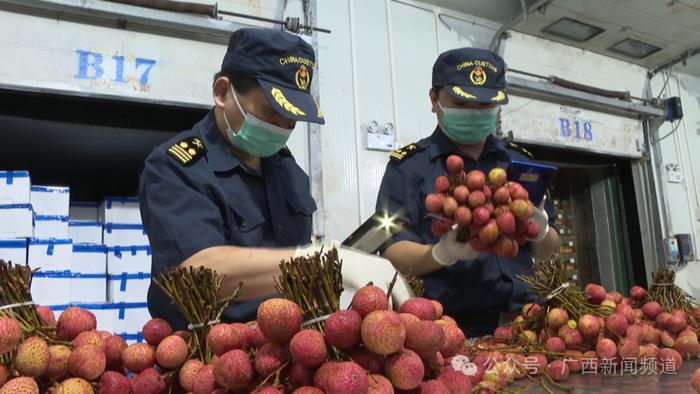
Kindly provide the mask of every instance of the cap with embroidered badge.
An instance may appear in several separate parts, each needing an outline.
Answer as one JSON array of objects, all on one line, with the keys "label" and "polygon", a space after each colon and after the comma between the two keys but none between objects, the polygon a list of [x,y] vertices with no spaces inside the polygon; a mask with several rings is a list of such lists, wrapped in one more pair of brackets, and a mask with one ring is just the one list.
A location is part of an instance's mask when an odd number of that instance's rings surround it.
[{"label": "cap with embroidered badge", "polygon": [[445,87],[452,96],[460,101],[485,103],[506,104],[508,100],[505,77],[506,65],[500,56],[488,50],[476,48],[458,48],[440,54],[433,67],[432,86]]},{"label": "cap with embroidered badge", "polygon": [[318,104],[311,94],[310,89],[315,63],[315,55],[312,47],[299,36],[279,30],[256,28],[246,28],[235,31],[230,37],[226,54],[222,62],[221,71],[225,74],[252,78],[258,81],[266,97],[278,113],[289,119],[323,124],[325,120]]}]

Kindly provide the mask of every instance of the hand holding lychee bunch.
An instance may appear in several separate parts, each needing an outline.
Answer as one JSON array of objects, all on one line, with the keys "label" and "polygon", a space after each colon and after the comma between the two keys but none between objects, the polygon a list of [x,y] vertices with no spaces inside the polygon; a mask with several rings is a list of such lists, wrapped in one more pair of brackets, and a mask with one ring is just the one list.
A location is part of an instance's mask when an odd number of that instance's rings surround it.
[{"label": "hand holding lychee bunch", "polygon": [[541,238],[541,227],[536,220],[531,220],[536,209],[530,201],[527,190],[517,182],[507,181],[505,169],[495,167],[488,174],[488,179],[482,171],[475,170],[465,173],[463,159],[456,155],[450,155],[447,160],[448,173],[437,177],[434,184],[435,192],[428,195],[425,201],[426,210],[433,215],[431,230],[437,236],[451,236],[450,232],[457,232],[457,241],[468,242],[474,251],[490,253],[499,256],[514,257],[519,253],[519,248],[528,240]]}]

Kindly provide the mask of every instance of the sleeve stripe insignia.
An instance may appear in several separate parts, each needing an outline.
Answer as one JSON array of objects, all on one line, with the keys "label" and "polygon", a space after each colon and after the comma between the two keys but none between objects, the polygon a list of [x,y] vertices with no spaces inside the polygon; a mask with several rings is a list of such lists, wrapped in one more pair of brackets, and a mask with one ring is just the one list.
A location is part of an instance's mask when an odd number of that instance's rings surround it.
[{"label": "sleeve stripe insignia", "polygon": [[202,155],[206,153],[206,149],[203,144],[200,138],[196,137],[188,137],[170,146],[167,151],[169,155],[176,159],[181,165],[190,165],[197,161]]},{"label": "sleeve stripe insignia", "polygon": [[390,160],[395,162],[399,162],[412,155],[418,152],[419,150],[416,144],[410,144],[395,151],[390,154]]}]

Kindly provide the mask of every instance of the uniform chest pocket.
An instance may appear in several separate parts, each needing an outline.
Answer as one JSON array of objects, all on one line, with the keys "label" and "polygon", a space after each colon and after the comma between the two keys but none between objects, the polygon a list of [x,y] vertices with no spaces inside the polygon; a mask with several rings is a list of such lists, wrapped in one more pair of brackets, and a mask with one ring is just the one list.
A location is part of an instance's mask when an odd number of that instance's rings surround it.
[{"label": "uniform chest pocket", "polygon": [[292,194],[286,199],[292,211],[298,214],[306,216],[310,216],[318,209],[314,200],[310,195],[306,195]]},{"label": "uniform chest pocket", "polygon": [[230,206],[231,206],[233,213],[235,222],[241,232],[246,233],[250,232],[261,227],[261,225],[265,222],[265,218],[259,207],[253,202],[240,203],[236,202],[231,202]]},{"label": "uniform chest pocket", "polygon": [[287,197],[287,202],[290,209],[290,221],[281,237],[286,245],[296,245],[307,244],[310,242],[312,231],[312,216],[317,208],[316,203],[310,195],[299,195],[295,193]]}]

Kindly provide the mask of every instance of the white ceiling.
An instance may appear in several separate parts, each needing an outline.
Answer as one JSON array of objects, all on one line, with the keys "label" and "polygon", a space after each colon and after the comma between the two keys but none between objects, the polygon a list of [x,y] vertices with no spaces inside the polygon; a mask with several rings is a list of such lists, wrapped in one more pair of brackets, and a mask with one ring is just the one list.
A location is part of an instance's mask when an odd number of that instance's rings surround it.
[{"label": "white ceiling", "polygon": [[[554,0],[543,14],[538,12],[529,15],[528,18],[513,26],[513,30],[553,40],[640,65],[649,68],[653,68],[690,50],[700,47],[700,0]],[[492,20],[501,23],[506,23],[522,12],[521,0],[427,0],[432,4]],[[604,32],[583,43],[572,41],[542,32],[544,28],[564,17],[566,17],[605,29]],[[661,50],[642,59],[634,59],[609,51],[608,48],[627,38],[632,38],[658,46]],[[700,53],[688,60],[686,65],[680,63],[673,67],[675,71],[700,76]],[[535,0],[527,0],[526,4],[532,4]]]}]

